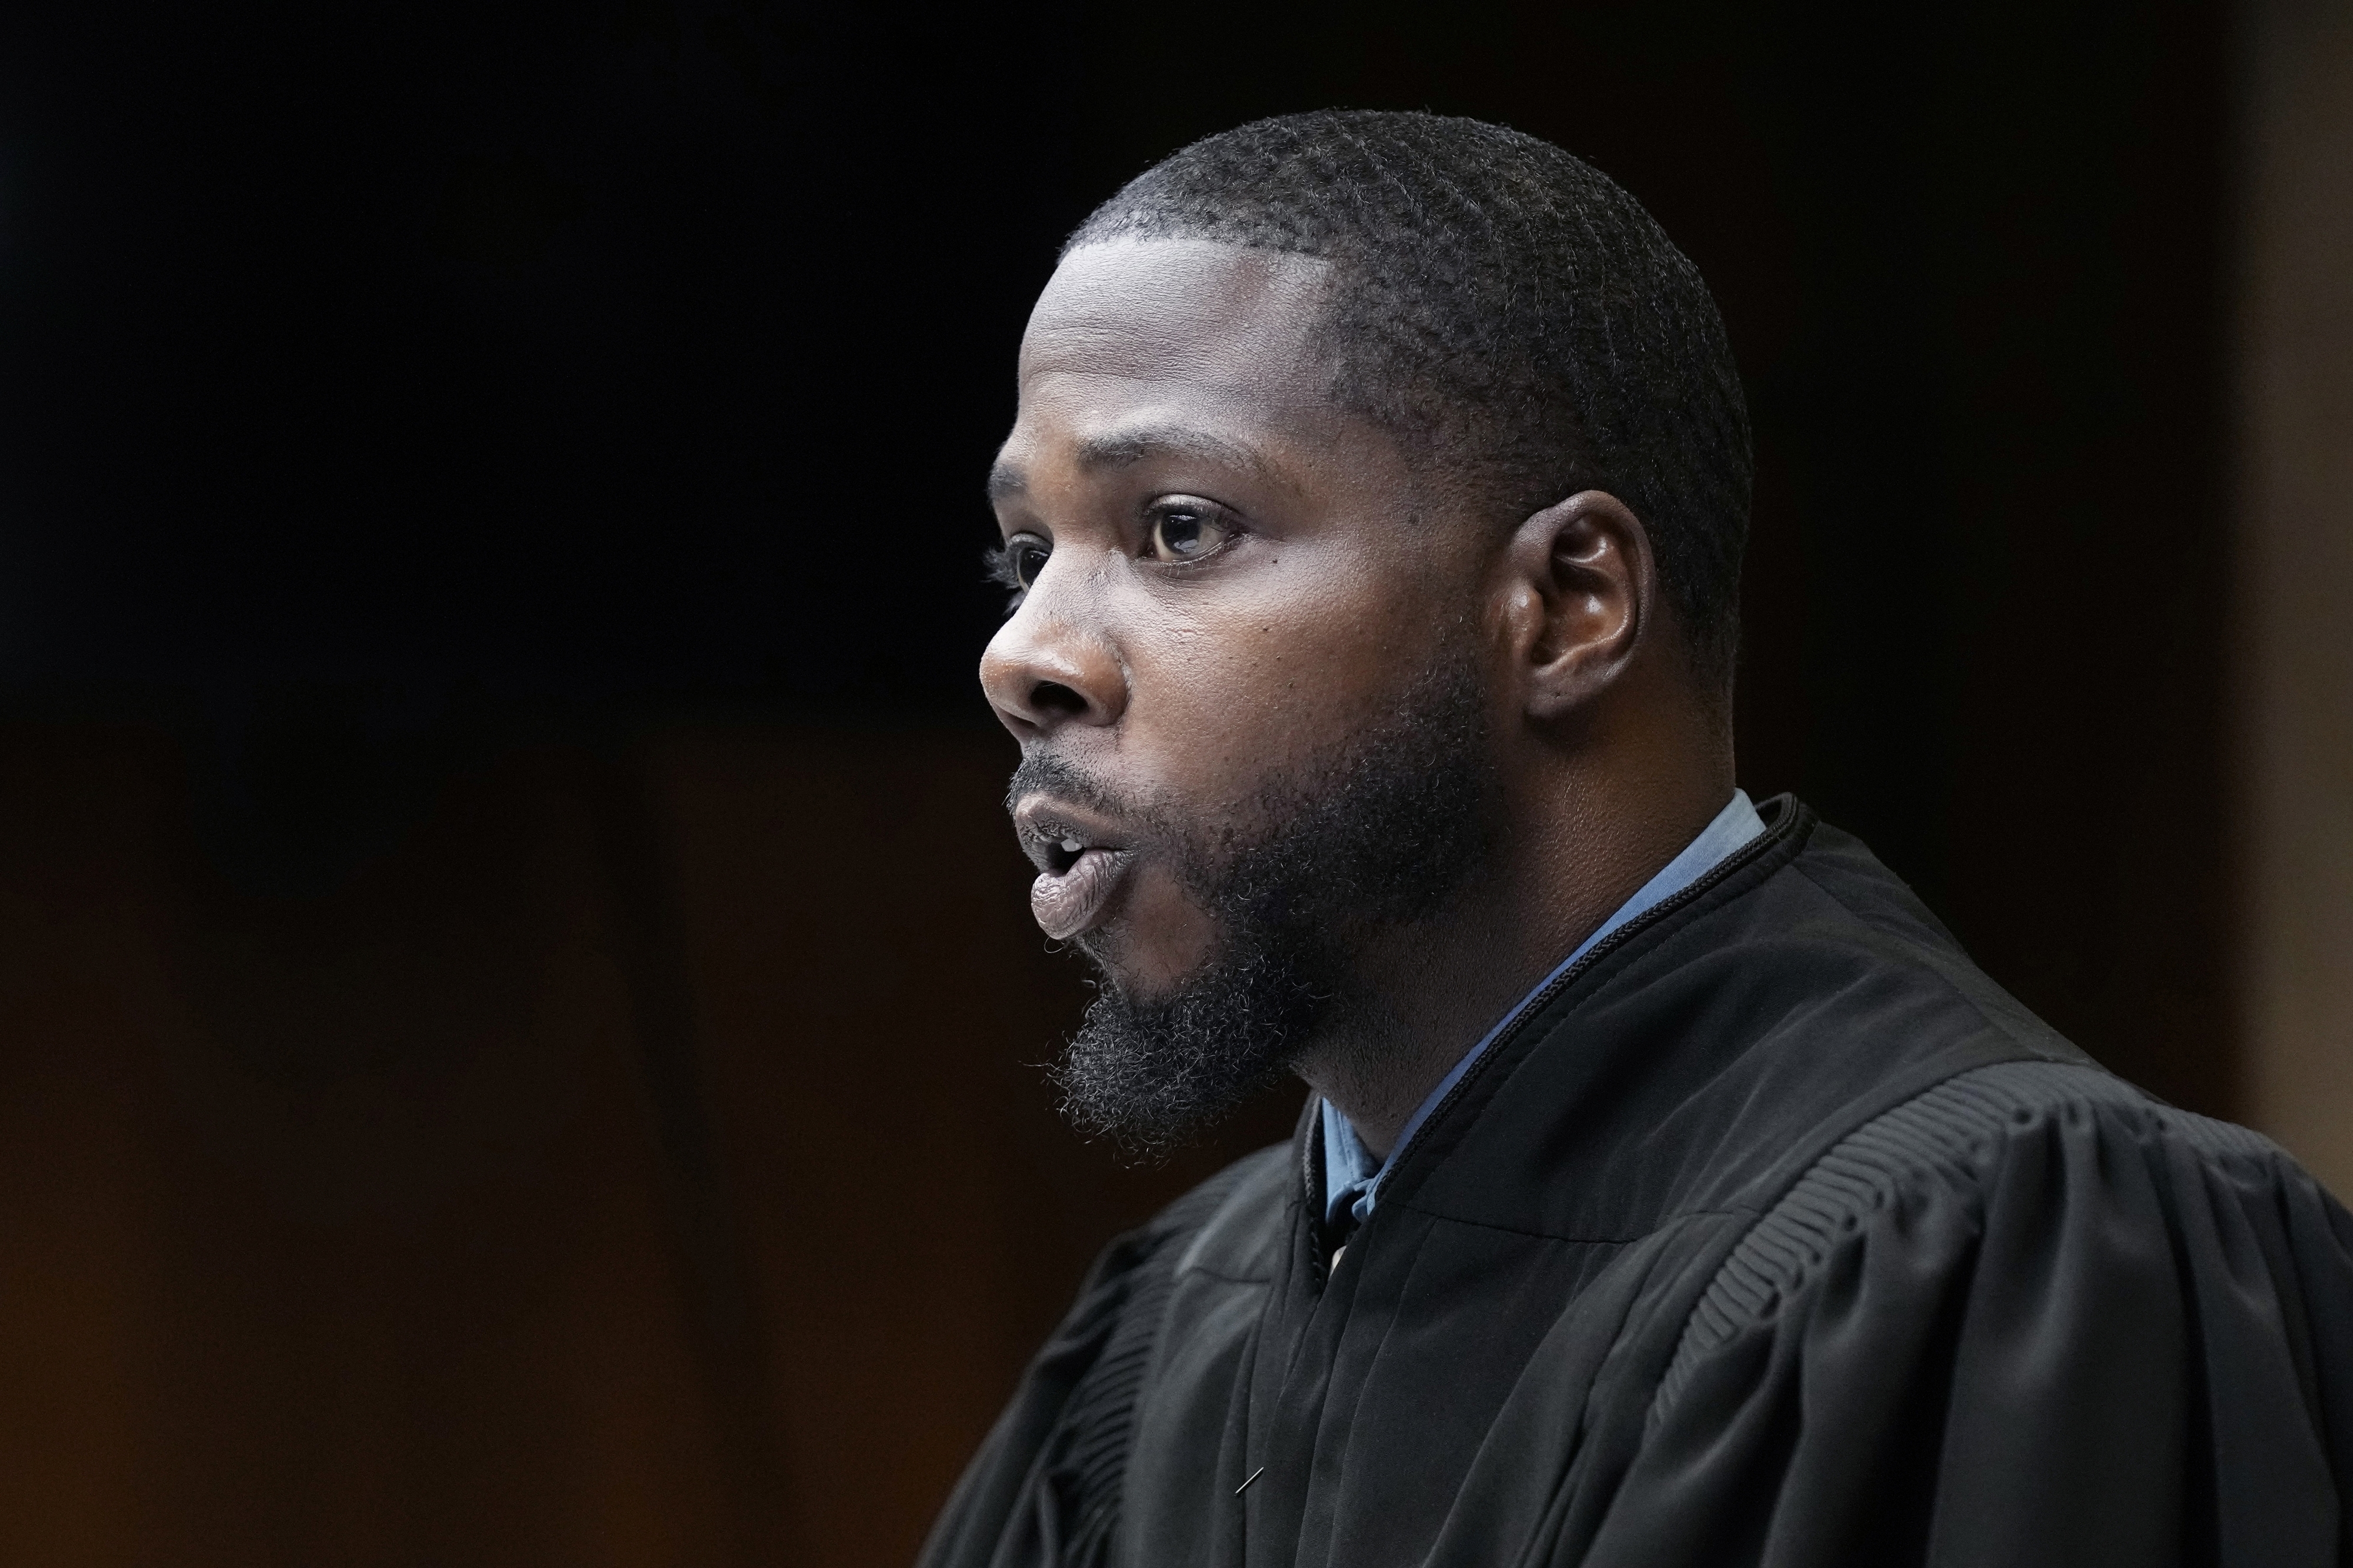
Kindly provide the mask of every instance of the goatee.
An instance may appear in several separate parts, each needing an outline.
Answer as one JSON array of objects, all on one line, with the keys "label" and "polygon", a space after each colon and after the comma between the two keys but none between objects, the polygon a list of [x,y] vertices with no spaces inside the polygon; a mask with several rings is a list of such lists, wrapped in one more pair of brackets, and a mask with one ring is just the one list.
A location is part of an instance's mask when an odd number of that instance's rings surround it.
[{"label": "goatee", "polygon": [[1066,1116],[1082,1132],[1108,1139],[1136,1158],[1154,1159],[1195,1138],[1292,1067],[1361,983],[1356,958],[1369,938],[1434,914],[1485,862],[1494,810],[1482,698],[1475,668],[1466,657],[1436,664],[1404,691],[1388,719],[1352,736],[1344,750],[1260,789],[1236,828],[1209,837],[1177,819],[1172,809],[1117,801],[1091,778],[1044,754],[1025,760],[1012,784],[1015,797],[1041,787],[1114,809],[1145,827],[1219,931],[1211,959],[1172,990],[1146,998],[1124,994],[1094,938],[1078,942],[1103,973],[1098,994],[1052,1073]]}]

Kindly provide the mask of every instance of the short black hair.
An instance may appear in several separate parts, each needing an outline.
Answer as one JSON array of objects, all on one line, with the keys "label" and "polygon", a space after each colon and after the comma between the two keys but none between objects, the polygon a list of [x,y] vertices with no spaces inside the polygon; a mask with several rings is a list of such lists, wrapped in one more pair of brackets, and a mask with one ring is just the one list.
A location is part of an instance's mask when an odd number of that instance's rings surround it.
[{"label": "short black hair", "polygon": [[1137,176],[1084,221],[1061,251],[1123,238],[1200,239],[1328,258],[1347,275],[1326,327],[1339,401],[1459,471],[1482,503],[1517,521],[1582,489],[1606,489],[1634,510],[1649,531],[1664,591],[1684,626],[1696,674],[1728,691],[1737,646],[1737,581],[1749,516],[1752,462],[1745,398],[1716,306],[1695,268],[1630,194],[1567,151],[1503,126],[1423,112],[1322,110],[1259,121],[1194,142]]}]

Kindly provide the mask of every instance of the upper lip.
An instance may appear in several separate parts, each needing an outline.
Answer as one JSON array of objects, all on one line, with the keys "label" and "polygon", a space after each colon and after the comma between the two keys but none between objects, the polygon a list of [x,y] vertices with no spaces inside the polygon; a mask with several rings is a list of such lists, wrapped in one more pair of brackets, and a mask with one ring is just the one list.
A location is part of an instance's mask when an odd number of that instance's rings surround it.
[{"label": "upper lip", "polygon": [[1124,847],[1119,826],[1100,814],[1062,802],[1041,793],[1026,795],[1013,810],[1014,826],[1023,852],[1041,872],[1056,876],[1067,871],[1079,855],[1090,847],[1115,851]]}]

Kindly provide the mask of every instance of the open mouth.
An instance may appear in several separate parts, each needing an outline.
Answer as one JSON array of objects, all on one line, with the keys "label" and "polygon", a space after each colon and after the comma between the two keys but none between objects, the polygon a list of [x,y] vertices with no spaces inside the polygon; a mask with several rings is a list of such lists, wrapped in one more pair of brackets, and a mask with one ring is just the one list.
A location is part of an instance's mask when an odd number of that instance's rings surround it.
[{"label": "open mouth", "polygon": [[1061,816],[1041,802],[1017,813],[1025,847],[1039,871],[1031,887],[1032,915],[1048,936],[1058,941],[1071,939],[1103,923],[1133,861],[1131,851],[1103,841],[1105,835],[1054,818]]},{"label": "open mouth", "polygon": [[1049,868],[1034,880],[1030,893],[1033,916],[1049,937],[1060,942],[1082,934],[1101,923],[1124,879],[1129,858],[1125,852],[1066,840],[1056,843],[1048,853]]}]

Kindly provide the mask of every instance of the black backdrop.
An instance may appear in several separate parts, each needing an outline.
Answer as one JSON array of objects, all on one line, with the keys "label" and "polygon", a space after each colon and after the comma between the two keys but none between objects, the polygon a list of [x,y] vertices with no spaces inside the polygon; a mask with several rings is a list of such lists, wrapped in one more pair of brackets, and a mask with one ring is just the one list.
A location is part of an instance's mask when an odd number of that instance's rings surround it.
[{"label": "black backdrop", "polygon": [[1881,848],[2014,988],[2123,1067],[2205,1110],[2230,1104],[2221,587],[2224,21],[2215,4],[1903,7],[1294,5],[904,10],[695,3],[327,6],[212,2],[10,8],[0,37],[0,690],[17,717],[162,724],[200,754],[215,852],[243,877],[322,889],[401,837],[452,759],[550,730],[606,735],[690,715],[873,729],[986,722],[969,673],[993,613],[974,563],[987,532],[977,479],[1010,411],[1010,352],[1060,235],[1124,177],[1190,137],[1262,112],[1328,104],[1430,108],[1501,119],[1584,153],[1647,202],[1716,288],[1751,393],[1761,462],[1742,702],[1743,778],[1754,792],[1793,787]]}]

